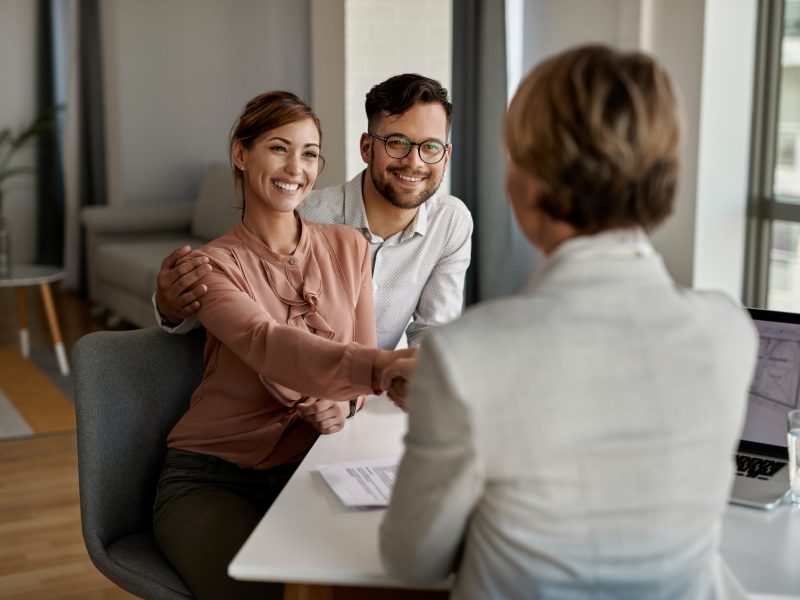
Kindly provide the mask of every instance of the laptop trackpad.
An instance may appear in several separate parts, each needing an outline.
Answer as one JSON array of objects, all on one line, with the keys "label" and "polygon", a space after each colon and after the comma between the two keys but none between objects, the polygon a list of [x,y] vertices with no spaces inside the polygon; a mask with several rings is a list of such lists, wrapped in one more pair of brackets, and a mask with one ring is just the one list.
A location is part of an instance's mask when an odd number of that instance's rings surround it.
[{"label": "laptop trackpad", "polygon": [[769,479],[765,480],[743,476],[735,476],[730,502],[763,509],[770,509],[775,507],[789,490],[788,468],[782,468]]}]

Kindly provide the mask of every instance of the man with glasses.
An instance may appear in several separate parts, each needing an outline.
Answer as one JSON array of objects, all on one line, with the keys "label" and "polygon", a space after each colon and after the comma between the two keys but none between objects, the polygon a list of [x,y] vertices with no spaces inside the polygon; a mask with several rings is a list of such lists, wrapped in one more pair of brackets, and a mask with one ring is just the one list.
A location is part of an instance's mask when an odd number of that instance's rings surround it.
[{"label": "man with glasses", "polygon": [[[373,87],[366,97],[368,129],[360,138],[361,156],[367,166],[359,175],[339,186],[313,191],[297,210],[304,219],[321,223],[347,224],[362,232],[371,245],[378,347],[394,349],[405,335],[409,346],[418,346],[427,327],[446,323],[456,318],[462,310],[465,272],[470,263],[472,219],[467,207],[456,197],[436,193],[442,181],[452,150],[448,141],[452,116],[452,106],[447,97],[447,91],[435,80],[416,74],[396,75]],[[201,281],[210,268],[204,258],[180,261],[191,251],[185,246],[165,258],[158,276],[154,302],[162,328],[182,334],[196,325],[195,313],[206,290]]]}]

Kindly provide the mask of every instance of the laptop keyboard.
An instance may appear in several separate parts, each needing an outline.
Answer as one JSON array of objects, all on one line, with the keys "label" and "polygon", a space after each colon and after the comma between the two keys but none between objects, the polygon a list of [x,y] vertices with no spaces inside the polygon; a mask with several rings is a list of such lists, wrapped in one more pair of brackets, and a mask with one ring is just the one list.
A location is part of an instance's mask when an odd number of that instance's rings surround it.
[{"label": "laptop keyboard", "polygon": [[746,455],[736,454],[737,471],[737,475],[767,480],[787,464],[784,462]]}]

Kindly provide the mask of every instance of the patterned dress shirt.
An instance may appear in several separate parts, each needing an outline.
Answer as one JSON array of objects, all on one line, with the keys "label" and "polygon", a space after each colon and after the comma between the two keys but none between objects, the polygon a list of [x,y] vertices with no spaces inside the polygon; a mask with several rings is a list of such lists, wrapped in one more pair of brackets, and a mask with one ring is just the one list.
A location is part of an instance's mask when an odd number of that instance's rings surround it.
[{"label": "patterned dress shirt", "polygon": [[472,217],[463,202],[454,196],[437,193],[420,206],[417,214],[405,230],[384,239],[370,232],[363,200],[362,183],[366,172],[362,172],[342,185],[313,191],[297,210],[304,219],[321,223],[346,224],[361,232],[370,244],[373,267],[372,272],[378,346],[385,349],[395,349],[405,333],[409,347],[419,345],[426,327],[448,323],[458,317],[462,309],[465,274],[470,262],[471,251]]}]

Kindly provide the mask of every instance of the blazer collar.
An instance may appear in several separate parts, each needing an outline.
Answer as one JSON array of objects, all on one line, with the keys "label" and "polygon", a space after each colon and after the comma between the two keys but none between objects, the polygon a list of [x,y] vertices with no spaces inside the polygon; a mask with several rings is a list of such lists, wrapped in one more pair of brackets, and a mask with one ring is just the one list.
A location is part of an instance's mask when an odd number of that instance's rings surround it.
[{"label": "blazer collar", "polygon": [[610,230],[587,236],[578,236],[564,242],[540,265],[526,289],[528,291],[544,289],[554,286],[612,283],[623,283],[635,286],[657,284],[674,285],[661,257],[655,250],[646,233],[640,228]]}]

